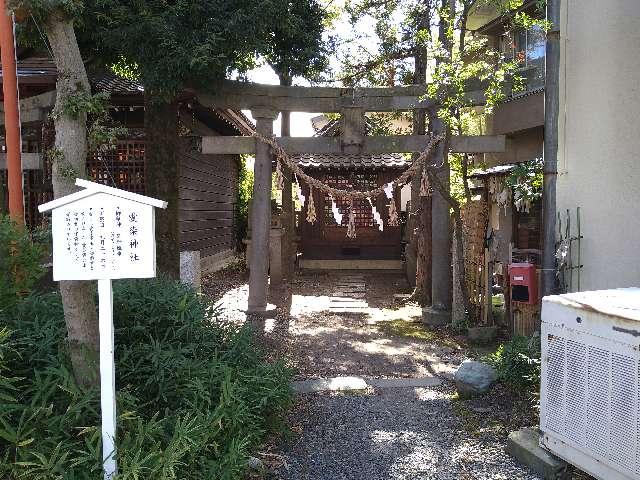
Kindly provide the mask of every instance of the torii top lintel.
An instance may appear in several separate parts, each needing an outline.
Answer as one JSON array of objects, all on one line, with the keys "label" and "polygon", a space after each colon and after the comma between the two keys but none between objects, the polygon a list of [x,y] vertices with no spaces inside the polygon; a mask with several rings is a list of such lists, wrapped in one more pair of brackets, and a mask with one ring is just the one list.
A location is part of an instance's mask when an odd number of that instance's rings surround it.
[{"label": "torii top lintel", "polygon": [[[214,93],[197,93],[198,100],[204,105],[210,107],[237,109],[251,109],[257,107],[269,107],[276,111],[319,112],[328,113],[341,112],[344,108],[358,107],[366,111],[375,111],[379,112],[418,109],[431,109],[437,106],[436,102],[425,97],[426,85],[416,85],[381,88],[349,88],[289,86],[269,85],[225,80],[213,89]],[[484,93],[480,90],[467,93],[470,104],[479,105],[484,102]]]}]

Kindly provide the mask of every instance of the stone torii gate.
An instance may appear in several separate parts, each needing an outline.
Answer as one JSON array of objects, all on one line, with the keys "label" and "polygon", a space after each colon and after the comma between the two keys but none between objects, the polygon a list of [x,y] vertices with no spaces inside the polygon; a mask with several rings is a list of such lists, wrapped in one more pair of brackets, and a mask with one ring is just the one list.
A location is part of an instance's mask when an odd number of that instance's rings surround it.
[{"label": "stone torii gate", "polygon": [[[408,153],[423,152],[431,137],[422,135],[365,136],[364,115],[367,111],[380,112],[420,109],[436,109],[437,103],[424,97],[427,88],[423,85],[383,88],[351,88],[276,86],[230,81],[226,81],[217,87],[215,94],[196,93],[198,100],[204,106],[211,107],[250,110],[256,121],[256,132],[267,137],[273,135],[273,123],[279,112],[341,113],[342,133],[340,137],[282,137],[277,140],[289,154],[349,154]],[[248,313],[263,314],[267,312],[267,300],[272,160],[269,146],[256,138],[248,137],[211,136],[202,138],[202,154],[255,154],[253,201],[251,220],[252,239],[250,267]],[[451,311],[451,269],[450,254],[451,236],[449,228],[449,204],[434,190],[432,208],[432,304],[445,314]],[[505,151],[506,140],[504,135],[488,136],[452,136],[449,143],[450,151],[461,153],[496,153]],[[484,105],[484,92],[479,90],[467,93],[471,104]],[[445,151],[444,177],[448,186],[448,168]]]}]

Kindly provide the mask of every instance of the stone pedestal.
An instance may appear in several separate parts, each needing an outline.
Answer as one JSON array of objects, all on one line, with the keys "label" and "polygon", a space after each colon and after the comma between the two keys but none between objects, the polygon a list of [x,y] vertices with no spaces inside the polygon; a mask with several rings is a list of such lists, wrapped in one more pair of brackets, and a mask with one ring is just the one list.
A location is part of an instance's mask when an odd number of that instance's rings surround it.
[{"label": "stone pedestal", "polygon": [[567,480],[572,478],[571,471],[571,467],[564,461],[556,457],[540,446],[540,434],[537,430],[530,428],[524,428],[524,429],[512,432],[508,437],[506,450],[511,455],[516,458],[518,462],[526,466],[546,480]]},{"label": "stone pedestal", "polygon": [[430,306],[422,308],[422,320],[426,325],[433,326],[443,326],[447,325],[451,323],[451,311],[442,309],[437,307]]},{"label": "stone pedestal", "polygon": [[189,285],[199,292],[201,291],[201,260],[200,251],[180,251],[180,281]]}]

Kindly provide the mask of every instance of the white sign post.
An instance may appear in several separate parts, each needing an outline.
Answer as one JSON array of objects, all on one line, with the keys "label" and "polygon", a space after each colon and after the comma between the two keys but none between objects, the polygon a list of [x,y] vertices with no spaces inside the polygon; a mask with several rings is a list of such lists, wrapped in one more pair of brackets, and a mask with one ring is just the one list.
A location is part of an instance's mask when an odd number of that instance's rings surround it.
[{"label": "white sign post", "polygon": [[166,208],[167,202],[88,181],[77,179],[75,184],[85,189],[39,206],[39,212],[52,211],[53,263],[53,277],[54,281],[67,280],[98,280],[99,310],[101,405],[104,479],[109,480],[117,473],[116,454],[116,409],[112,280],[123,278],[148,278],[156,276],[155,225],[155,208]]}]

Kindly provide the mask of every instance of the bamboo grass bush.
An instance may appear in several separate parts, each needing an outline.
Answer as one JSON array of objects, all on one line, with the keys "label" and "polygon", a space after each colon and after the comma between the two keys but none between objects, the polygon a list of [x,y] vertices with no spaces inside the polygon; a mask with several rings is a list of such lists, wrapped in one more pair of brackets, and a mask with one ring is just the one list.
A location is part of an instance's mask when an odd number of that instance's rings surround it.
[{"label": "bamboo grass bush", "polygon": [[[118,281],[114,286],[114,320],[116,328],[116,359],[118,402],[118,480],[218,479],[227,480],[242,478],[249,454],[257,448],[266,435],[282,428],[284,415],[291,403],[290,372],[283,363],[266,363],[247,329],[221,324],[200,297],[184,285],[165,279]],[[65,342],[66,329],[59,294],[30,294],[14,306],[0,312],[0,479],[71,480],[100,478],[101,465],[99,392],[94,388],[80,388],[74,380]]]}]

